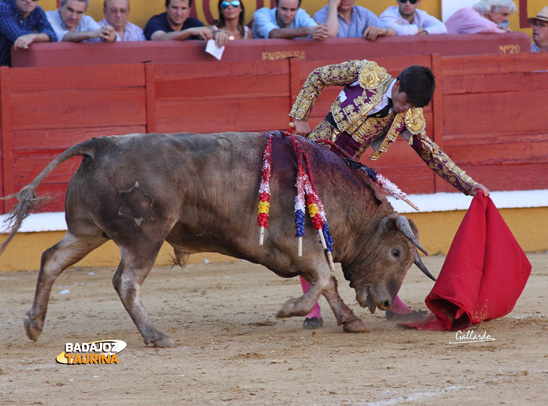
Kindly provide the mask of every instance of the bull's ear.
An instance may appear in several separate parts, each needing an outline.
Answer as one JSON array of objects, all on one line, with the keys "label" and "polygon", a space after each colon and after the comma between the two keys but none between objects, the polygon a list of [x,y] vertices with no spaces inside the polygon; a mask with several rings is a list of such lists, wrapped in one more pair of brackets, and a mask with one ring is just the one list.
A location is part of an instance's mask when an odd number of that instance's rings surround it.
[{"label": "bull's ear", "polygon": [[386,216],[379,222],[377,231],[383,236],[387,234],[388,230],[388,225],[389,221],[393,220],[393,218],[389,216]]}]

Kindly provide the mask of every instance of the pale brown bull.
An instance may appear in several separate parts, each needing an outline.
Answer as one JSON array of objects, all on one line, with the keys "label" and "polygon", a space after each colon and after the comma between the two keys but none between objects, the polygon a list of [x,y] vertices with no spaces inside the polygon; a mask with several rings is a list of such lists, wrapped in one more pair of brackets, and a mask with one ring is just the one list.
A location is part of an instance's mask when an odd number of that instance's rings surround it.
[{"label": "pale brown bull", "polygon": [[[68,184],[65,207],[68,231],[61,241],[43,253],[34,302],[24,323],[28,337],[36,341],[42,332],[52,285],[61,272],[110,239],[120,248],[121,261],[113,279],[115,289],[146,343],[161,347],[175,345],[169,337],[156,329],[148,317],[140,297],[141,285],[152,268],[161,246],[166,241],[174,247],[176,262],[183,264],[189,254],[197,252],[217,252],[261,264],[282,277],[303,276],[312,286],[302,297],[288,300],[278,313],[278,317],[305,316],[323,293],[345,332],[366,332],[365,325],[340,298],[325,255],[308,219],[303,246],[303,257],[298,256],[295,237],[294,207],[296,164],[293,150],[288,138],[276,132],[273,141],[270,222],[263,245],[258,244],[257,208],[263,152],[268,135],[244,133],[221,133],[216,134],[135,134],[118,137],[99,137],[73,146],[49,164],[18,196],[20,201],[12,212],[12,227],[9,237],[0,248],[0,254],[38,200],[33,192],[40,182],[57,166],[71,157],[84,156],[81,165]],[[323,201],[334,242],[333,259],[341,264],[344,275],[355,290],[358,303],[370,309],[389,309],[409,268],[414,262],[427,274],[417,254],[418,243],[414,223],[398,214],[363,174],[348,167],[339,156],[325,148],[302,138],[298,138],[309,158],[319,196]]]}]

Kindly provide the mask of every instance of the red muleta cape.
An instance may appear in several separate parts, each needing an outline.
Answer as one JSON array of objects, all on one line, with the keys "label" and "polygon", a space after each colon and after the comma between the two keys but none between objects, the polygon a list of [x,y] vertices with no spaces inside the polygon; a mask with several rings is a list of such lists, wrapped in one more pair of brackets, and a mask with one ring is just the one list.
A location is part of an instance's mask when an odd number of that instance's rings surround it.
[{"label": "red muleta cape", "polygon": [[399,323],[408,327],[431,330],[463,330],[474,324],[502,317],[511,312],[525,285],[531,271],[530,263],[490,198],[479,192],[474,198],[455,236],[437,281],[424,302],[432,312],[423,321],[412,323]]}]

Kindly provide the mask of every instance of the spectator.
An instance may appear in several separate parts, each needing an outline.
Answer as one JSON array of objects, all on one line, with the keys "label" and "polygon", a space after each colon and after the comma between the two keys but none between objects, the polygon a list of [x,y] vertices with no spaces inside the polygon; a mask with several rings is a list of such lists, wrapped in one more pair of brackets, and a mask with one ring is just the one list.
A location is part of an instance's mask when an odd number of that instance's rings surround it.
[{"label": "spectator", "polygon": [[375,41],[378,37],[391,36],[395,35],[395,32],[380,21],[378,17],[371,11],[361,6],[355,6],[355,0],[329,0],[328,5],[319,10],[314,16],[314,20],[321,24],[325,23],[328,28],[329,37],[363,37],[371,41]]},{"label": "spectator", "polygon": [[144,30],[145,37],[149,40],[193,40],[197,40],[201,39],[206,40],[213,38],[213,34],[210,28],[206,27],[200,20],[189,16],[192,5],[192,0],[166,0],[165,4],[166,12],[151,17],[147,23]]},{"label": "spectator", "polygon": [[546,6],[534,17],[529,19],[530,24],[532,25],[533,31],[533,42],[531,50],[533,52],[548,52],[548,6]]},{"label": "spectator", "polygon": [[445,23],[449,34],[466,34],[489,33],[504,33],[512,31],[508,26],[509,21],[508,17],[518,9],[512,0],[481,0],[472,7],[463,8],[454,13]]},{"label": "spectator", "polygon": [[219,18],[211,28],[214,30],[222,30],[226,31],[229,40],[240,39],[250,39],[254,37],[250,29],[245,24],[245,13],[244,4],[239,0],[225,1],[227,0],[218,0],[218,6]]},{"label": "spectator", "polygon": [[276,0],[276,8],[270,9],[266,7],[256,10],[254,14],[252,30],[254,38],[287,38],[287,39],[299,37],[309,36],[317,40],[324,40],[328,38],[327,27],[314,21],[304,10],[300,8],[301,0]]},{"label": "spectator", "polygon": [[56,41],[56,35],[48,21],[42,8],[38,7],[36,1],[26,0],[4,0],[0,2],[0,65],[10,65],[11,61],[11,52],[10,48],[13,43],[15,49],[28,49],[30,44],[34,42],[41,42]]},{"label": "spectator", "polygon": [[113,27],[108,25],[102,27],[91,17],[84,15],[89,5],[89,0],[61,0],[57,10],[46,12],[46,16],[54,31],[57,37],[57,41],[68,41],[72,42],[95,41],[101,40],[109,43],[115,41],[116,35]]},{"label": "spectator", "polygon": [[422,10],[416,10],[420,5],[422,0],[397,0],[398,6],[389,6],[380,16],[380,20],[387,26],[393,29],[398,36],[407,35],[447,34],[447,29],[441,21]]},{"label": "spectator", "polygon": [[129,0],[105,0],[103,11],[105,18],[98,23],[101,25],[109,25],[113,27],[116,33],[116,41],[145,41],[146,39],[142,29],[138,26],[129,22],[128,20],[130,11]]}]

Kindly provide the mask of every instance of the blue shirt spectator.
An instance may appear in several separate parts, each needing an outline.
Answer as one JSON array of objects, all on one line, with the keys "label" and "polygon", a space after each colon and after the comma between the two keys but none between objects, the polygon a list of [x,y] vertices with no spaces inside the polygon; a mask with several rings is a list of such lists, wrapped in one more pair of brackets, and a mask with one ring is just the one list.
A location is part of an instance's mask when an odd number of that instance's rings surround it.
[{"label": "blue shirt spectator", "polygon": [[310,36],[318,40],[327,39],[327,30],[325,25],[320,25],[309,16],[306,11],[300,8],[300,1],[294,0],[277,0],[277,7],[273,9],[265,8],[258,9],[254,14],[252,30],[254,38],[260,39],[277,38],[290,38]]},{"label": "blue shirt spectator", "polygon": [[41,42],[56,41],[57,38],[45,15],[44,11],[37,5],[36,1],[29,2],[24,0],[4,0],[0,2],[0,65],[10,65],[11,61],[10,47],[13,43],[16,48],[26,49],[32,42]]},{"label": "blue shirt spectator", "polygon": [[324,7],[314,14],[314,20],[319,23],[327,24],[330,36],[342,38],[355,37],[363,37],[374,42],[378,37],[395,35],[395,32],[384,24],[373,12],[363,7],[354,5],[354,2],[339,2],[330,0],[329,5]]}]

